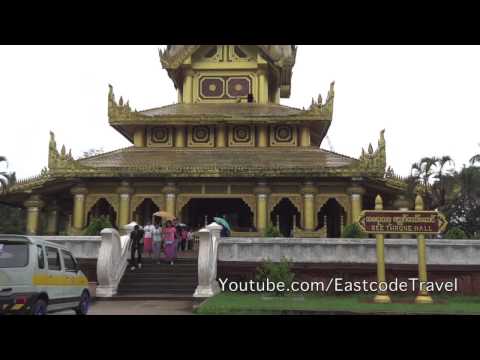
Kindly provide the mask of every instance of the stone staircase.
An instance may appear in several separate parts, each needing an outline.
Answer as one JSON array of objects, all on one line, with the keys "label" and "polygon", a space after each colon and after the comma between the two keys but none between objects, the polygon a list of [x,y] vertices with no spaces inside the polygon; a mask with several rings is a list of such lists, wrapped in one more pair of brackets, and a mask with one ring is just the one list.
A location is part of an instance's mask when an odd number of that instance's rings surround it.
[{"label": "stone staircase", "polygon": [[196,258],[178,258],[174,265],[164,262],[158,264],[150,258],[143,259],[142,268],[131,271],[129,266],[126,270],[118,287],[117,294],[111,299],[122,300],[141,299],[145,300],[152,299],[181,299],[192,298],[196,287],[198,283],[198,270]]}]

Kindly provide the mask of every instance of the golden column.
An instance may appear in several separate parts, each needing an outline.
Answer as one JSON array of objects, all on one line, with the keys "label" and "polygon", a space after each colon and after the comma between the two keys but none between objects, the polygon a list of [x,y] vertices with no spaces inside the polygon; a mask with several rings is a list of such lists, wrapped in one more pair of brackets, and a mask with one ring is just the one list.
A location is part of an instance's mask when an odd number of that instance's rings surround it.
[{"label": "golden column", "polygon": [[304,125],[303,124],[300,128],[300,146],[303,147],[307,147],[311,146],[310,129],[308,126]]},{"label": "golden column", "polygon": [[142,126],[142,128],[136,128],[134,132],[134,139],[133,137],[135,147],[145,147],[145,130]]},{"label": "golden column", "polygon": [[184,103],[188,104],[193,103],[193,79],[194,73],[191,69],[187,69],[185,73],[185,76],[183,86],[183,103]]},{"label": "golden column", "polygon": [[71,193],[74,195],[73,216],[73,231],[77,233],[84,229],[85,223],[85,204],[86,194],[88,193],[88,189],[83,185],[77,185],[71,189]]},{"label": "golden column", "polygon": [[280,85],[275,91],[275,102],[276,104],[280,104],[281,92]]},{"label": "golden column", "polygon": [[267,147],[268,145],[268,127],[265,125],[260,125],[258,128],[258,147]]},{"label": "golden column", "polygon": [[261,68],[258,72],[259,85],[258,87],[259,91],[258,96],[258,103],[263,104],[269,103],[268,102],[268,83],[266,75],[266,70],[262,69]]},{"label": "golden column", "polygon": [[216,147],[226,147],[226,126],[222,124],[219,124],[216,129]]},{"label": "golden column", "polygon": [[271,192],[270,189],[265,182],[259,182],[254,189],[254,193],[256,194],[257,200],[257,212],[256,227],[258,232],[262,233],[266,230],[268,221],[268,196]]},{"label": "golden column", "polygon": [[[377,284],[380,285],[380,283],[386,283],[385,265],[384,248],[384,234],[376,234],[376,245],[377,267]],[[377,294],[374,298],[374,303],[391,303],[390,297],[386,291],[377,290]],[[383,210],[383,201],[379,194],[375,199],[375,210]]]},{"label": "golden column", "polygon": [[176,194],[178,193],[178,189],[177,188],[173,182],[169,182],[162,190],[162,191],[165,195],[165,211],[174,216],[178,216],[176,214]]},{"label": "golden column", "polygon": [[24,206],[28,209],[27,210],[26,231],[27,235],[34,235],[38,234],[39,230],[40,214],[41,209],[45,204],[39,195],[32,195],[28,200],[24,202]]},{"label": "golden column", "polygon": [[351,198],[351,219],[352,223],[356,223],[359,220],[362,209],[362,197],[365,193],[365,191],[362,187],[354,185],[354,186],[350,187],[347,191]]},{"label": "golden column", "polygon": [[118,227],[121,229],[126,225],[130,223],[131,219],[130,218],[130,210],[131,196],[134,191],[133,189],[127,181],[122,181],[120,185],[117,189],[117,194],[119,194],[119,206],[118,223]]},{"label": "golden column", "polygon": [[56,201],[54,199],[48,206],[46,210],[47,210],[47,227],[46,234],[49,235],[57,235],[58,231],[59,206],[58,206]]},{"label": "golden column", "polygon": [[304,209],[303,213],[304,217],[303,221],[304,231],[314,231],[315,227],[315,195],[318,191],[316,187],[314,186],[313,182],[305,182],[304,186],[300,190],[303,196],[303,201]]},{"label": "golden column", "polygon": [[[428,292],[425,287],[427,280],[427,275],[426,252],[426,242],[424,234],[418,234],[417,237],[418,246],[417,244],[418,252],[418,267],[420,286],[420,290],[415,300],[416,303],[423,304],[428,304],[433,303],[433,299],[429,296]],[[424,205],[423,200],[421,196],[417,194],[415,202],[415,211],[424,211]]]},{"label": "golden column", "polygon": [[182,148],[186,146],[186,141],[185,126],[177,126],[175,130],[175,147]]}]

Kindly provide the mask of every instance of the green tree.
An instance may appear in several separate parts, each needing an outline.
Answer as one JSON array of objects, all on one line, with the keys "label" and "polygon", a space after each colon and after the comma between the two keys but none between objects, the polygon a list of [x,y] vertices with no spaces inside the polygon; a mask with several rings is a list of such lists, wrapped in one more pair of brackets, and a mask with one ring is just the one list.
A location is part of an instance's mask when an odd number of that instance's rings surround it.
[{"label": "green tree", "polygon": [[366,238],[367,234],[363,232],[359,225],[357,223],[353,223],[353,224],[346,225],[343,229],[342,233],[342,237],[345,238]]},{"label": "green tree", "polygon": [[[23,234],[25,231],[25,212],[23,209],[17,208],[4,204],[0,204],[0,233],[9,234]],[[0,194],[5,194],[8,190],[9,186],[13,185],[16,181],[16,177],[15,172],[0,171]],[[4,156],[0,156],[0,164],[4,163],[8,166],[7,158]]]},{"label": "green tree", "polygon": [[451,227],[446,233],[444,236],[445,239],[466,239],[467,237],[466,233],[460,228],[458,227]]},{"label": "green tree", "polygon": [[91,157],[105,153],[103,148],[95,149],[93,148],[86,151],[84,151],[81,157],[82,158],[86,158]]},{"label": "green tree", "polygon": [[440,158],[436,158],[436,166],[437,170],[435,176],[436,182],[432,185],[431,190],[432,204],[432,208],[441,208],[445,206],[447,202],[447,195],[452,192],[455,185],[455,170],[451,166],[448,170],[446,167],[447,165],[454,166],[454,162],[451,157],[447,155]]},{"label": "green tree", "polygon": [[113,227],[108,216],[98,216],[100,217],[95,217],[91,219],[89,224],[85,230],[84,231],[84,235],[91,236],[95,236],[100,235],[101,231],[106,228],[113,228]]},{"label": "green tree", "polygon": [[480,164],[480,154],[478,154],[474,155],[470,160],[470,163],[472,166],[476,164],[478,161]]}]

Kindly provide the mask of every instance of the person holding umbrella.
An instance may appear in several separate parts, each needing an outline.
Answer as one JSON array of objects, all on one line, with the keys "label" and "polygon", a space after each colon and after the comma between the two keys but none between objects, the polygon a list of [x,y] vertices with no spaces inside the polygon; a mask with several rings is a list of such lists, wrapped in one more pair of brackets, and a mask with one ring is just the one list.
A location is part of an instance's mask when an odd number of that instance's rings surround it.
[{"label": "person holding umbrella", "polygon": [[222,228],[220,235],[222,237],[229,237],[231,232],[231,229],[229,224],[225,219],[225,215],[222,217],[214,217],[214,222],[223,227]]}]

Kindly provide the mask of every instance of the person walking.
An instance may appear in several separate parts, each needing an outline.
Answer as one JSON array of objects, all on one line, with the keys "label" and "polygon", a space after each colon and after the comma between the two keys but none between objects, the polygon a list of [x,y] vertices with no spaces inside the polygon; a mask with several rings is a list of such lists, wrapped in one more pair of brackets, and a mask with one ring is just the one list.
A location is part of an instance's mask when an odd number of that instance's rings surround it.
[{"label": "person walking", "polygon": [[161,224],[156,224],[153,231],[153,243],[154,257],[157,261],[157,264],[161,263],[160,262],[160,257],[162,242],[162,229],[160,225]]},{"label": "person walking", "polygon": [[152,257],[153,249],[153,234],[154,226],[149,222],[148,221],[146,225],[144,228],[145,233],[144,236],[144,253],[150,257]]},{"label": "person walking", "polygon": [[187,233],[187,248],[188,250],[192,250],[194,248],[193,239],[193,233],[191,228],[188,228]]},{"label": "person walking", "polygon": [[173,225],[171,221],[167,221],[162,233],[164,248],[165,257],[166,261],[173,265],[176,259],[177,255],[177,238],[176,229]]},{"label": "person walking", "polygon": [[[130,233],[131,247],[131,271],[135,270],[137,266],[141,269],[142,265],[143,240],[144,232],[138,225],[134,225],[134,230]],[[135,259],[135,255],[137,255],[137,259]]]},{"label": "person walking", "polygon": [[188,250],[187,247],[187,242],[188,232],[186,227],[182,227],[180,231],[180,235],[181,247],[182,252],[186,250]]}]

